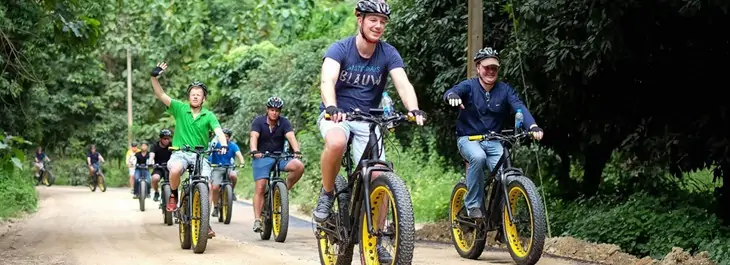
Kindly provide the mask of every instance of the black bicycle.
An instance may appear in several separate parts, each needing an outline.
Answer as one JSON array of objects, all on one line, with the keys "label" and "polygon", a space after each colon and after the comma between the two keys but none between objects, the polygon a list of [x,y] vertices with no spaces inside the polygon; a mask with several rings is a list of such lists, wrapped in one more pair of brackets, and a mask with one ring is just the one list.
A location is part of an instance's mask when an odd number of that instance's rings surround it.
[{"label": "black bicycle", "polygon": [[169,180],[169,172],[167,168],[167,163],[162,163],[160,164],[154,164],[153,167],[155,169],[162,169],[162,175],[160,176],[159,187],[161,191],[161,196],[159,208],[162,212],[163,216],[163,223],[169,226],[173,225],[173,220],[172,213],[166,210],[166,205],[169,197],[171,193],[171,190]]},{"label": "black bicycle", "polygon": [[[135,183],[134,192],[137,196],[139,201],[139,205],[140,211],[145,211],[145,201],[150,195],[150,186],[147,178],[149,174],[149,166],[145,164],[138,164],[134,167],[136,168],[135,177]],[[137,171],[142,172],[143,177],[138,179],[137,175]]]},{"label": "black bicycle", "polygon": [[[468,217],[464,202],[467,191],[466,181],[463,177],[454,187],[451,195],[449,213],[451,225],[451,232],[452,242],[460,256],[469,259],[477,259],[482,253],[484,249],[488,232],[496,230],[496,242],[506,242],[510,254],[516,263],[521,265],[530,264],[535,264],[541,257],[544,245],[546,226],[543,204],[536,187],[532,181],[524,175],[521,169],[512,167],[510,149],[529,135],[526,131],[503,130],[501,134],[495,132],[484,135],[468,136],[469,141],[485,141],[496,140],[500,141],[503,147],[503,154],[494,168],[485,179],[485,193],[482,209],[485,214],[485,218],[476,219]],[[518,231],[515,224],[521,220],[526,222],[531,231]],[[527,217],[515,218],[520,213],[528,215]],[[519,203],[519,198],[524,198],[524,202]]]},{"label": "black bicycle", "polygon": [[211,166],[214,172],[216,167],[225,169],[224,173],[223,178],[220,184],[220,190],[219,195],[215,203],[218,210],[216,214],[219,222],[223,222],[225,224],[229,224],[231,220],[232,215],[233,199],[233,189],[229,174],[236,167],[233,165],[222,165],[212,164]]},{"label": "black bicycle", "polygon": [[97,187],[103,192],[105,192],[107,188],[105,184],[105,178],[103,174],[101,172],[101,163],[103,162],[99,162],[98,169],[94,171],[94,175],[90,177],[87,177],[88,181],[88,185],[91,191],[94,192],[96,191]]},{"label": "black bicycle", "polygon": [[[342,161],[347,173],[348,178],[338,175],[335,180],[336,198],[336,205],[327,221],[315,225],[321,264],[328,265],[351,264],[354,245],[359,243],[361,264],[412,264],[415,236],[414,217],[410,194],[403,181],[393,171],[392,163],[378,159],[384,150],[384,128],[393,128],[405,121],[414,121],[405,115],[398,113],[385,117],[382,109],[372,109],[367,113],[357,110],[347,114],[347,121],[360,121],[369,123],[370,137],[362,156],[355,167],[350,157],[351,153],[352,134]],[[385,223],[388,209],[392,210],[392,223]],[[394,247],[393,254],[380,244],[389,243]],[[377,172],[381,173],[376,179],[371,177]],[[380,138],[375,132],[381,129]],[[378,143],[382,143],[383,148],[378,147]],[[329,120],[329,114],[324,117]]]},{"label": "black bicycle", "polygon": [[49,187],[53,185],[55,182],[55,177],[53,173],[52,172],[52,163],[49,161],[42,163],[42,167],[38,172],[38,176],[36,179],[36,185],[42,184]]},{"label": "black bicycle", "polygon": [[182,249],[193,249],[194,253],[203,253],[207,246],[208,238],[210,212],[209,191],[209,182],[208,177],[202,175],[202,166],[207,156],[213,152],[217,152],[221,149],[213,148],[206,151],[204,146],[197,146],[194,148],[187,145],[181,148],[171,147],[168,149],[195,153],[196,156],[195,163],[187,166],[188,177],[182,181],[182,191],[179,202],[180,206],[175,213],[175,220],[179,225],[179,236]]},{"label": "black bicycle", "polygon": [[288,230],[289,212],[288,191],[285,179],[281,179],[279,164],[280,161],[290,159],[294,157],[291,153],[278,152],[267,152],[263,154],[262,158],[271,158],[275,159],[274,165],[271,171],[265,188],[264,201],[261,216],[263,225],[263,229],[259,237],[263,240],[269,240],[273,231],[275,242],[284,242],[286,238]]}]

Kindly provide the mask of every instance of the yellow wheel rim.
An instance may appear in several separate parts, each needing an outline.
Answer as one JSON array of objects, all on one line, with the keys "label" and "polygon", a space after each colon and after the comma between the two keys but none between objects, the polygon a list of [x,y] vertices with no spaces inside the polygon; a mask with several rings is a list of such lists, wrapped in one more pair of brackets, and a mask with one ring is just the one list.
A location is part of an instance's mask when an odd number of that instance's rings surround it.
[{"label": "yellow wheel rim", "polygon": [[97,179],[98,186],[102,189],[106,189],[104,188],[105,186],[105,184],[102,177],[100,176],[98,176]]},{"label": "yellow wheel rim", "polygon": [[321,239],[319,239],[319,244],[320,250],[321,260],[324,265],[335,265],[337,260],[337,256],[335,254],[335,245],[331,244],[327,238],[326,232],[322,231],[321,230],[320,235]]},{"label": "yellow wheel rim", "polygon": [[[180,219],[179,226],[180,242],[183,243],[187,236],[185,232],[185,225],[182,219],[181,221]],[[185,206],[186,208],[186,203],[182,201],[180,209],[181,208],[182,210]],[[164,208],[163,210],[165,210]]]},{"label": "yellow wheel rim", "polygon": [[200,233],[204,231],[200,231],[201,221],[200,222],[201,214],[201,203],[200,194],[196,189],[193,193],[192,211],[191,218],[191,227],[192,241],[193,245],[197,245]]},{"label": "yellow wheel rim", "polygon": [[221,205],[222,203],[221,212],[221,216],[225,219],[227,215],[229,209],[227,208],[229,207],[228,202],[228,193],[224,191],[222,191],[222,200]]},{"label": "yellow wheel rim", "polygon": [[[370,198],[370,207],[372,215],[373,228],[377,230],[380,227],[379,222],[382,214],[387,214],[387,212],[381,212],[381,204],[383,203],[383,199],[387,198],[390,208],[393,209],[395,236],[394,253],[397,253],[398,231],[398,223],[397,212],[391,191],[385,186],[377,186],[371,191]],[[360,241],[363,250],[364,264],[378,265],[379,264],[377,248],[378,242],[377,237],[368,231],[367,220],[364,213],[361,222],[361,233],[362,237]],[[391,255],[394,257],[393,262],[395,262],[395,255]]]},{"label": "yellow wheel rim", "polygon": [[45,173],[43,177],[43,182],[45,185],[49,185],[49,181],[47,176],[46,175]]},{"label": "yellow wheel rim", "polygon": [[467,190],[465,187],[461,187],[455,191],[451,203],[451,213],[450,211],[451,229],[452,235],[457,246],[461,251],[467,252],[471,250],[473,246],[476,241],[476,231],[473,231],[470,235],[468,234],[465,235],[464,231],[461,229],[461,225],[457,221],[459,213],[462,208],[464,204],[464,200]]},{"label": "yellow wheel rim", "polygon": [[279,235],[280,231],[281,221],[281,196],[278,188],[275,188],[274,191],[273,195],[272,210],[272,215],[273,229],[274,235]]},{"label": "yellow wheel rim", "polygon": [[530,217],[530,229],[527,246],[523,247],[521,238],[514,224],[510,221],[507,206],[504,206],[503,213],[503,220],[505,228],[507,243],[514,254],[520,258],[525,257],[531,248],[533,233],[533,224],[534,222],[532,214],[532,210],[526,192],[519,186],[510,187],[508,194],[509,205],[511,205],[513,215],[517,213],[517,202],[519,197],[524,197],[527,202],[527,206]]}]

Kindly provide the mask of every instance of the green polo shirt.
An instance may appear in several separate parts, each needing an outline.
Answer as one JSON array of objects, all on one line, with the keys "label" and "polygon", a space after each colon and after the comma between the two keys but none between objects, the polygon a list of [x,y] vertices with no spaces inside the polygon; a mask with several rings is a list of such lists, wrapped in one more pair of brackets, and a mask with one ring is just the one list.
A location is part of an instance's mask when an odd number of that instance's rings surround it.
[{"label": "green polo shirt", "polygon": [[166,112],[172,114],[175,119],[175,130],[172,141],[172,146],[180,148],[187,144],[191,147],[194,147],[200,145],[206,147],[208,143],[209,132],[220,127],[219,122],[213,113],[206,108],[202,108],[198,116],[194,119],[189,104],[187,104],[175,99],[171,99],[170,105]]}]

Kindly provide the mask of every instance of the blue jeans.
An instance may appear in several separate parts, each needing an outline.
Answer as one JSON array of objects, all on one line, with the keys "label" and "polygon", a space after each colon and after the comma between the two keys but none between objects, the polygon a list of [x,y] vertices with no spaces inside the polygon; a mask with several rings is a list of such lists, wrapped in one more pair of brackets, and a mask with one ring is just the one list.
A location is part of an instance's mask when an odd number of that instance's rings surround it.
[{"label": "blue jeans", "polygon": [[468,191],[466,195],[465,202],[467,209],[481,208],[484,197],[484,176],[485,166],[488,165],[490,170],[495,167],[503,153],[503,148],[500,142],[496,140],[488,141],[469,141],[467,136],[462,136],[457,139],[457,146],[463,158],[470,164],[466,176],[466,183]]},{"label": "blue jeans", "polygon": [[133,188],[134,192],[134,194],[139,194],[138,191],[138,181],[144,178],[147,182],[148,183],[146,191],[149,192],[149,183],[151,183],[149,170],[141,169],[135,169],[135,184]]}]

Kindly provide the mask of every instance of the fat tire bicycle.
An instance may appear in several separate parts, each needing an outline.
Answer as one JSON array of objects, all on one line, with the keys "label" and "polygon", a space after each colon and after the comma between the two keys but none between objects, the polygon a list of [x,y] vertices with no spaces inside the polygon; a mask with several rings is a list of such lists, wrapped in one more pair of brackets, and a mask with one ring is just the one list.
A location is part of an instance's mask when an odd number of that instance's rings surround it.
[{"label": "fat tire bicycle", "polygon": [[171,190],[169,180],[169,171],[165,162],[160,164],[154,164],[153,167],[155,169],[161,169],[163,173],[160,177],[159,185],[158,185],[161,191],[161,196],[159,208],[162,212],[163,218],[163,223],[169,226],[173,225],[173,213],[167,211],[165,207],[167,203],[169,197],[171,193]]},{"label": "fat tire bicycle", "polygon": [[52,165],[50,161],[45,161],[47,162],[44,162],[42,167],[38,172],[38,177],[34,179],[36,179],[36,186],[40,184],[42,184],[48,187],[52,186],[55,182],[55,177],[53,173],[52,172]]},{"label": "fat tire bicycle", "polygon": [[[483,135],[468,136],[469,141],[485,141],[496,140],[500,141],[503,147],[503,153],[495,167],[485,177],[484,184],[485,194],[482,205],[482,212],[486,213],[484,218],[475,219],[468,217],[464,201],[467,191],[466,181],[464,177],[453,187],[449,207],[449,217],[451,225],[451,239],[456,250],[461,257],[471,259],[477,259],[483,252],[487,239],[487,233],[496,230],[495,240],[502,243],[506,243],[508,251],[515,262],[520,265],[535,264],[541,257],[543,250],[546,231],[546,225],[543,204],[536,187],[532,181],[520,169],[512,166],[510,152],[511,148],[529,135],[526,131],[504,130],[500,133],[493,132]],[[527,202],[527,210],[531,229],[527,238],[521,237],[515,226],[515,212],[519,210],[516,206],[518,197],[524,197]],[[528,241],[527,247],[521,246],[524,240]]]},{"label": "fat tire bicycle", "polygon": [[268,152],[264,153],[261,159],[266,158],[272,158],[276,160],[270,172],[264,195],[264,201],[261,213],[261,218],[263,227],[259,237],[263,240],[269,240],[273,232],[275,242],[285,242],[288,231],[289,213],[288,191],[285,179],[280,178],[280,174],[279,161],[294,158],[293,154],[278,152]]},{"label": "fat tire bicycle", "polygon": [[180,194],[179,207],[174,216],[175,220],[179,225],[179,238],[182,249],[193,249],[193,252],[199,254],[205,252],[209,238],[208,236],[210,215],[209,188],[208,176],[203,176],[201,171],[205,158],[211,153],[219,151],[217,148],[212,148],[206,151],[204,146],[197,146],[193,148],[187,145],[181,148],[171,147],[168,149],[189,152],[193,152],[196,156],[195,163],[190,165],[185,169],[188,173],[188,177],[181,182],[182,186],[182,191]]},{"label": "fat tire bicycle", "polygon": [[[140,211],[145,211],[145,201],[150,195],[150,185],[147,179],[149,172],[149,165],[143,164],[136,164],[135,167],[135,173],[134,177],[135,179],[134,185],[135,183],[134,191],[138,198]],[[143,178],[137,178],[137,171],[143,172]]]},{"label": "fat tire bicycle", "polygon": [[104,175],[101,172],[101,161],[98,166],[98,169],[94,171],[94,176],[89,178],[87,174],[87,176],[88,184],[87,184],[91,191],[94,192],[96,191],[97,187],[103,192],[105,192],[107,188]]},{"label": "fat tire bicycle", "polygon": [[229,174],[235,167],[234,165],[222,165],[212,164],[211,167],[214,172],[216,168],[221,168],[225,169],[224,175],[220,185],[219,195],[215,202],[216,206],[218,210],[218,221],[226,224],[230,224],[232,216],[233,200],[233,189]]},{"label": "fat tire bicycle", "polygon": [[[320,261],[324,265],[343,265],[352,263],[354,245],[359,243],[361,264],[367,265],[384,263],[402,265],[412,263],[415,237],[414,217],[410,193],[399,176],[393,172],[392,162],[380,160],[380,153],[384,151],[384,128],[393,128],[405,121],[415,121],[406,115],[395,113],[386,117],[381,109],[371,109],[366,113],[357,109],[353,112],[347,113],[347,121],[361,121],[369,123],[370,136],[361,158],[355,167],[351,158],[351,147],[353,134],[349,139],[342,163],[347,173],[347,179],[341,175],[335,177],[335,204],[328,220],[322,223],[316,223],[315,237],[317,237]],[[381,261],[380,244],[387,235],[395,247],[395,253],[391,255],[392,261]],[[382,208],[389,208],[393,210],[394,223],[389,225],[385,232],[381,223]],[[376,179],[370,178],[374,172],[382,172]],[[376,133],[379,127],[381,131],[380,138]],[[378,143],[383,143],[383,151],[379,148]],[[325,119],[329,119],[329,115],[325,115]]]}]

